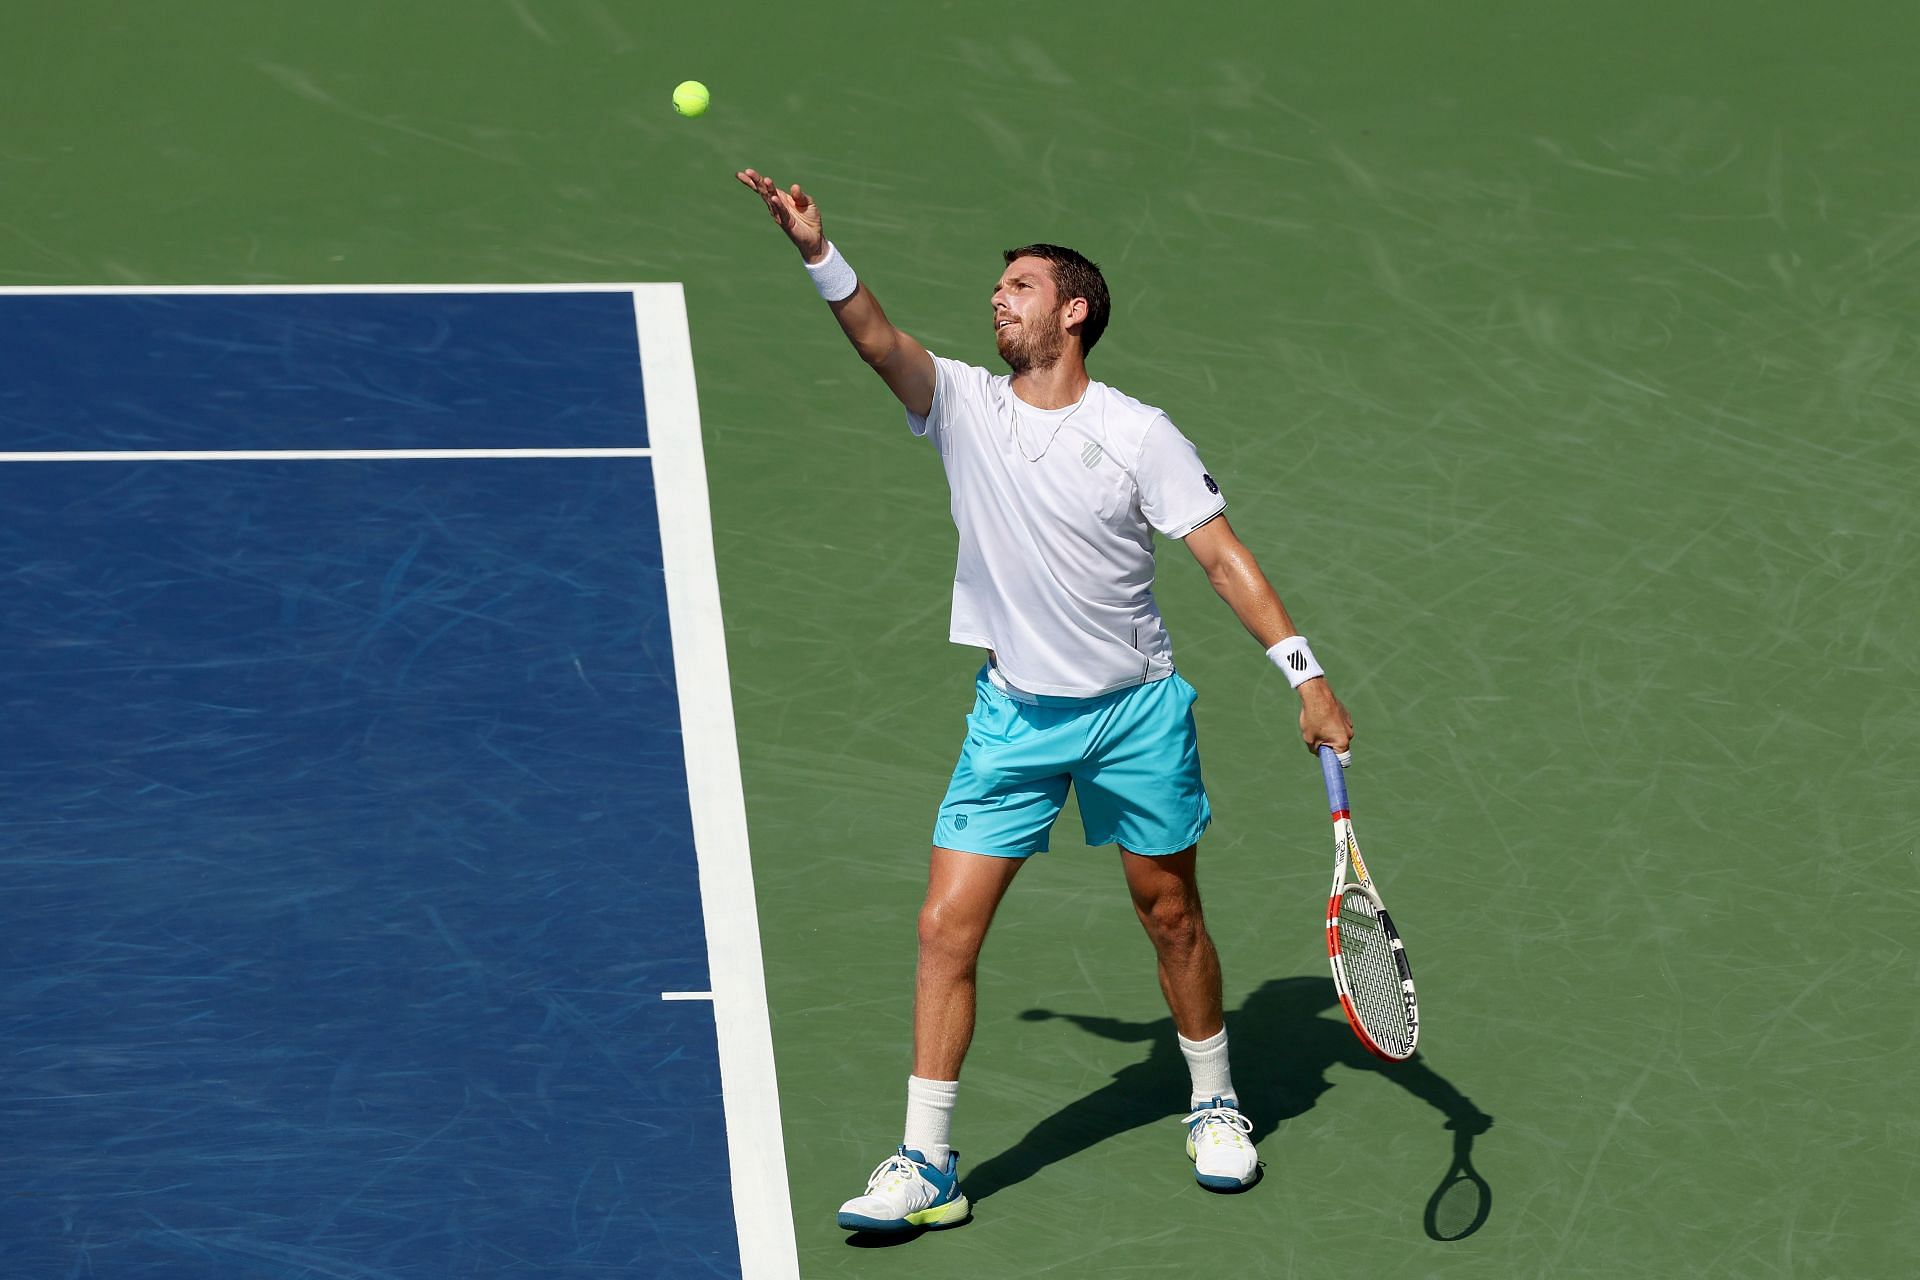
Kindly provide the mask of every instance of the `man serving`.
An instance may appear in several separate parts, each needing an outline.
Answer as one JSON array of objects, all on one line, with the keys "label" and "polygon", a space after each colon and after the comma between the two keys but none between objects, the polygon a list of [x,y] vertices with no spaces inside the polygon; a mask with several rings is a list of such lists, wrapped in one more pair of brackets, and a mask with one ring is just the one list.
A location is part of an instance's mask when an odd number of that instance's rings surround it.
[{"label": "man serving", "polygon": [[1109,322],[1110,298],[1099,268],[1074,250],[1042,243],[1008,251],[991,299],[995,342],[1009,376],[933,355],[889,321],[874,295],[824,234],[818,205],[796,184],[784,189],[750,168],[736,177],[757,193],[794,246],[851,343],[905,408],[910,431],[934,443],[947,476],[958,540],[950,639],[986,650],[963,748],[935,822],[927,895],[920,913],[913,1052],[903,1141],[837,1215],[843,1229],[890,1232],[958,1225],[970,1216],[950,1138],[959,1075],[974,1028],[977,957],[998,904],[1026,857],[1047,850],[1050,830],[1070,791],[1076,791],[1089,845],[1116,844],[1134,907],[1157,953],[1159,979],[1191,1077],[1186,1152],[1200,1186],[1234,1192],[1254,1182],[1259,1164],[1230,1078],[1219,959],[1204,923],[1196,876],[1197,840],[1210,821],[1191,709],[1198,694],[1173,668],[1170,641],[1153,596],[1153,533],[1185,542],[1221,596],[1299,692],[1302,741],[1348,752],[1353,725],[1277,595],[1224,517],[1225,501],[1194,447],[1163,412],[1089,378],[1084,362]]}]

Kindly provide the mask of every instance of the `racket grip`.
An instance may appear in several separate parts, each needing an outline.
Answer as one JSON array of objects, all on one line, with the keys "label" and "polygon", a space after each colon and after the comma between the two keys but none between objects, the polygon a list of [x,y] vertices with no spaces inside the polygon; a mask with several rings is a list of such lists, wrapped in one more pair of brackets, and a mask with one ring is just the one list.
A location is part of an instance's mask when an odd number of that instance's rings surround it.
[{"label": "racket grip", "polygon": [[1335,749],[1329,745],[1322,745],[1318,748],[1331,814],[1349,810],[1343,768],[1339,762]]}]

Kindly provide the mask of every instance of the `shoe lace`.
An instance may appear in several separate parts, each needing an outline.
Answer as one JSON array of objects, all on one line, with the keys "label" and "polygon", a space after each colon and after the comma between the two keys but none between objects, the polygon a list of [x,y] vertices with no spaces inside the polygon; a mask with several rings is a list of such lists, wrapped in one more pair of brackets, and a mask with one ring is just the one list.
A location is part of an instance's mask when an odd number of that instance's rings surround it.
[{"label": "shoe lace", "polygon": [[883,1192],[909,1181],[916,1176],[915,1164],[904,1156],[896,1153],[881,1162],[871,1174],[867,1184],[869,1194]]},{"label": "shoe lace", "polygon": [[[1186,1116],[1184,1122],[1189,1127],[1199,1126],[1195,1131],[1196,1136],[1212,1125],[1223,1125],[1241,1135],[1249,1135],[1252,1128],[1251,1120],[1235,1108],[1223,1106],[1197,1108]],[[1237,1136],[1230,1140],[1237,1142]]]}]

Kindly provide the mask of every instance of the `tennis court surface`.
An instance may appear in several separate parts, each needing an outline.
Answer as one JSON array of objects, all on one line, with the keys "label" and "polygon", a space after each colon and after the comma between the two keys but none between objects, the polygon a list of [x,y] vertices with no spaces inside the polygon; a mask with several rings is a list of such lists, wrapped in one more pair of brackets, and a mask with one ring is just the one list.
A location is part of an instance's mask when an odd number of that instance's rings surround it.
[{"label": "tennis court surface", "polygon": [[[777,1125],[684,318],[677,288],[629,290],[16,293],[0,297],[0,338],[18,360],[0,403],[18,431],[0,468],[7,534],[7,967],[15,976],[0,1023],[11,1178],[0,1208],[0,1254],[10,1275],[742,1274],[734,1188],[770,1187],[784,1205],[784,1168],[729,1156],[728,1127]],[[778,1216],[760,1208],[755,1229],[778,1249]]]},{"label": "tennis court surface", "polygon": [[[1910,1088],[1920,849],[1920,152],[1913,146],[1913,5],[1672,3],[1291,6],[1255,3],[668,6],[597,0],[199,5],[14,5],[1,43],[0,454],[115,454],[113,461],[1,462],[0,1276],[470,1277],[520,1273],[837,1278],[1241,1274],[1304,1280],[1668,1276],[1784,1280],[1905,1276],[1920,1223],[1920,1106]],[[982,961],[980,1018],[955,1121],[975,1222],[886,1250],[851,1245],[832,1215],[898,1137],[931,811],[953,766],[978,655],[945,643],[955,544],[938,462],[847,345],[762,206],[732,180],[747,164],[818,197],[829,233],[898,324],[940,354],[992,366],[986,301],[1007,245],[1067,243],[1102,265],[1115,305],[1092,375],[1167,411],[1192,439],[1358,725],[1353,815],[1420,982],[1421,1055],[1409,1073],[1368,1064],[1332,1006],[1322,934],[1329,846],[1319,778],[1291,735],[1296,701],[1179,548],[1165,548],[1155,584],[1196,709],[1215,818],[1200,857],[1241,1090],[1268,1168],[1250,1195],[1202,1194],[1181,1153],[1182,1066],[1112,853],[1081,850],[1073,812],[1007,898]],[[692,340],[657,370],[644,284],[680,281]],[[1443,1221],[1465,1156],[1490,1207]],[[697,121],[668,100],[691,77],[714,94]]]}]

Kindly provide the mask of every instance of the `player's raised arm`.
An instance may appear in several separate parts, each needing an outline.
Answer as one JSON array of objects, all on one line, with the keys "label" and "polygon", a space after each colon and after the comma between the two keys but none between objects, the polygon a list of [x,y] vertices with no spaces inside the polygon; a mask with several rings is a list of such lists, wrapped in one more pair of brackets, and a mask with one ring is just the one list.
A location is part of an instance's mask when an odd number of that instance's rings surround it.
[{"label": "player's raised arm", "polygon": [[[1237,537],[1222,514],[1189,533],[1185,543],[1207,574],[1211,585],[1285,673],[1301,698],[1300,731],[1310,752],[1323,743],[1342,753],[1349,749],[1354,733],[1351,719],[1312,658],[1284,606],[1251,553]],[[1297,650],[1303,661],[1288,662]]]},{"label": "player's raised arm", "polygon": [[933,358],[918,342],[891,324],[871,290],[857,280],[852,270],[824,234],[819,207],[796,183],[784,190],[751,167],[735,174],[738,180],[761,196],[773,218],[794,244],[814,281],[856,350],[909,411],[922,417],[930,413],[937,383]]}]

